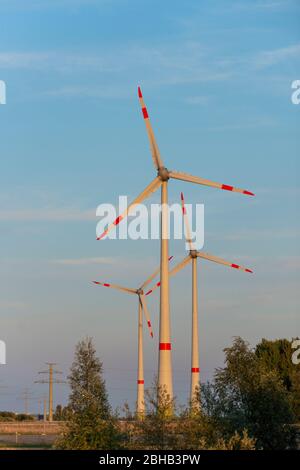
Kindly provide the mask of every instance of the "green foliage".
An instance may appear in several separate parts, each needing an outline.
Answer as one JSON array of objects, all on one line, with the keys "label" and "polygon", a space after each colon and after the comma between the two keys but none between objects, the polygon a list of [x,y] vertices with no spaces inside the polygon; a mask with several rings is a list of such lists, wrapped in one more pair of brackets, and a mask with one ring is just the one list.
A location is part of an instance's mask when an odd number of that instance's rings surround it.
[{"label": "green foliage", "polygon": [[16,417],[16,414],[14,412],[2,411],[0,413],[0,421],[14,421]]},{"label": "green foliage", "polygon": [[67,406],[63,407],[62,405],[58,404],[56,407],[53,417],[54,421],[67,421],[70,417],[72,415],[72,411],[70,406]]},{"label": "green foliage", "polygon": [[131,437],[131,443],[126,446],[135,449],[155,449],[159,450],[170,449],[176,449],[177,440],[176,437],[176,425],[171,411],[175,412],[175,401],[171,399],[164,389],[160,388],[156,383],[153,387],[145,392],[145,399],[146,411],[143,418],[135,422],[134,426],[130,425]]},{"label": "green foliage", "polygon": [[30,415],[23,413],[18,413],[5,411],[1,411],[0,414],[0,421],[12,421],[10,422],[17,421],[33,421],[35,418],[31,415]]},{"label": "green foliage", "polygon": [[141,420],[125,406],[125,419],[119,421],[111,411],[102,374],[102,364],[97,357],[90,338],[78,343],[69,379],[71,388],[69,407],[57,407],[55,417],[68,421],[62,437],[55,446],[62,449],[137,449],[170,450],[174,449],[199,450],[203,449],[226,450],[281,449],[295,448],[295,415],[292,411],[300,408],[300,379],[298,371],[289,362],[291,355],[290,343],[284,339],[273,342],[263,340],[254,351],[242,338],[235,338],[232,346],[225,349],[225,367],[216,370],[213,382],[201,386],[194,405],[179,410],[175,400],[171,400],[166,391],[156,384],[145,394],[146,410]]},{"label": "green foliage", "polygon": [[16,414],[16,416],[15,420],[18,421],[33,421],[35,418],[31,415],[23,413],[18,413],[20,414]]},{"label": "green foliage", "polygon": [[116,419],[112,416],[108,400],[105,383],[102,377],[102,364],[96,355],[91,338],[87,338],[79,342],[76,348],[75,359],[71,368],[69,379],[71,390],[69,401],[70,416],[64,433],[61,439],[56,443],[56,447],[62,449],[115,449],[119,447],[120,435],[116,423]]},{"label": "green foliage", "polygon": [[[171,400],[165,391],[160,387],[155,384],[150,390],[146,391],[146,412],[143,419],[138,421],[132,421],[130,418],[127,422],[127,441],[124,446],[128,449],[167,450],[193,450],[212,449],[229,450],[246,449],[251,450],[255,448],[255,439],[249,437],[247,431],[243,430],[240,434],[235,432],[230,435],[229,433],[224,437],[222,424],[219,421],[200,412],[191,412],[191,408],[183,408],[179,411],[175,400]],[[128,411],[128,406],[126,406],[127,416],[131,418],[132,416]],[[169,413],[172,409],[173,414]]]},{"label": "green foliage", "polygon": [[209,386],[204,391],[203,407],[209,416],[217,421],[223,429],[224,436],[232,434],[236,431],[240,434],[244,429],[248,430],[250,436],[256,439],[256,447],[266,449],[285,449],[294,445],[294,433],[290,425],[295,422],[288,393],[279,374],[274,369],[270,370],[255,352],[251,350],[248,344],[240,338],[235,338],[233,345],[225,350],[225,368],[216,370],[215,377],[215,382]]},{"label": "green foliage", "polygon": [[284,385],[289,393],[290,398],[293,410],[299,422],[300,420],[300,366],[292,363],[292,358],[293,350],[291,346],[292,342],[286,339],[281,339],[270,341],[262,338],[262,341],[256,346],[255,353],[265,365],[268,370],[275,370],[279,375],[282,380]]}]

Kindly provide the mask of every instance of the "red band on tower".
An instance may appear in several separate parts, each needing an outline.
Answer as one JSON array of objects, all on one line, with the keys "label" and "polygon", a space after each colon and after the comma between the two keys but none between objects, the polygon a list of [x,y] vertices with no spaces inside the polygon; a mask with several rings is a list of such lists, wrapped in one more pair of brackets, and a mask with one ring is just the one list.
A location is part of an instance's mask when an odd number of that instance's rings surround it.
[{"label": "red band on tower", "polygon": [[171,343],[159,343],[159,349],[162,350],[171,350]]},{"label": "red band on tower", "polygon": [[194,373],[199,373],[200,372],[200,368],[191,368],[191,372]]}]

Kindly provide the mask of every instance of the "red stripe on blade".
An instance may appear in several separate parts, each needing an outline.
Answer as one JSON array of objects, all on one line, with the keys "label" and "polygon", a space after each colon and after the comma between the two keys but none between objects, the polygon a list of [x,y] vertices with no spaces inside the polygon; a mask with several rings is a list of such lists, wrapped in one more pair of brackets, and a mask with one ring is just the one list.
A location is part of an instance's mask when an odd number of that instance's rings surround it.
[{"label": "red stripe on blade", "polygon": [[149,327],[151,327],[151,322],[149,321],[147,322]]},{"label": "red stripe on blade", "polygon": [[229,186],[229,185],[222,184],[222,185],[221,189],[231,191],[233,190],[233,186]]},{"label": "red stripe on blade", "polygon": [[108,287],[110,287],[110,284],[106,283],[104,283],[103,286]]},{"label": "red stripe on blade", "polygon": [[148,113],[146,107],[142,108],[142,111],[144,119],[145,119],[149,118]]},{"label": "red stripe on blade", "polygon": [[142,88],[138,87],[138,94],[139,98],[142,98],[142,94],[141,89]]},{"label": "red stripe on blade", "polygon": [[101,235],[101,236],[96,239],[99,240],[100,240],[105,237],[108,231],[109,230],[105,230]]},{"label": "red stripe on blade", "polygon": [[151,290],[150,290],[145,294],[146,296],[153,292],[152,288]]},{"label": "red stripe on blade", "polygon": [[255,194],[249,191],[245,190],[244,189],[243,194],[254,196],[255,196]]},{"label": "red stripe on blade", "polygon": [[191,372],[194,373],[199,373],[200,372],[200,368],[191,368]]},{"label": "red stripe on blade", "polygon": [[114,225],[118,225],[123,218],[123,216],[121,216],[117,217],[118,218],[114,221]]},{"label": "red stripe on blade", "polygon": [[171,350],[171,343],[159,343],[159,349],[162,350]]},{"label": "red stripe on blade", "polygon": [[246,272],[253,273],[253,271],[249,269],[245,269]]},{"label": "red stripe on blade", "polygon": [[169,261],[173,259],[174,256],[173,255],[169,257]]},{"label": "red stripe on blade", "polygon": [[240,266],[236,264],[232,264],[231,267],[234,268],[239,269]]}]

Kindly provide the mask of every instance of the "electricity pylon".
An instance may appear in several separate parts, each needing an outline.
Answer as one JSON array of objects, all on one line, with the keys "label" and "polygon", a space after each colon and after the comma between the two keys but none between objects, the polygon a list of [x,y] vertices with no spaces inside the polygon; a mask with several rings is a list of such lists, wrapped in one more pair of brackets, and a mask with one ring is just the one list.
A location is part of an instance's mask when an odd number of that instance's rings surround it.
[{"label": "electricity pylon", "polygon": [[33,400],[35,398],[32,396],[32,392],[30,392],[28,388],[25,388],[18,398],[16,399],[24,401],[24,413],[27,415],[29,415],[29,406],[28,404],[29,400]]},{"label": "electricity pylon", "polygon": [[40,371],[37,373],[42,374],[48,374],[48,380],[38,380],[33,383],[49,384],[49,411],[48,418],[49,422],[53,422],[53,384],[66,383],[65,381],[53,378],[54,375],[62,374],[64,373],[58,370],[54,370],[53,367],[56,363],[49,362],[45,363],[49,366],[48,370],[44,371]]},{"label": "electricity pylon", "polygon": [[47,419],[47,399],[46,395],[45,395],[38,397],[38,415],[39,417],[42,413],[43,415],[43,420],[46,421]]}]

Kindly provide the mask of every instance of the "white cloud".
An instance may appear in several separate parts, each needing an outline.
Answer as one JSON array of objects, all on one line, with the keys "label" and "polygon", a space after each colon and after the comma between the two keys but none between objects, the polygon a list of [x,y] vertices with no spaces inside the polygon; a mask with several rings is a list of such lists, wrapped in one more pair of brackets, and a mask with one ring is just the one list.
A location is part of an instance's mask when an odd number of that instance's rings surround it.
[{"label": "white cloud", "polygon": [[12,210],[8,211],[0,210],[0,221],[47,221],[66,222],[75,221],[96,220],[95,210],[87,210],[83,211],[72,208],[61,208],[50,209],[47,208],[43,209],[28,209]]},{"label": "white cloud", "polygon": [[[242,231],[238,233],[232,234],[222,234],[222,239],[231,241],[250,240],[260,240],[258,241],[267,240],[277,240],[286,239],[284,240],[298,239],[300,234],[299,229],[293,228],[281,229],[277,228],[276,230],[272,229],[268,230],[252,230]],[[211,234],[212,237],[219,237]]]},{"label": "white cloud", "polygon": [[103,93],[100,87],[101,80],[106,89],[108,85],[116,91],[120,88],[119,75],[122,71],[123,88],[128,86],[128,82],[132,83],[133,74],[144,83],[151,83],[152,85],[190,83],[226,80],[231,76],[232,72],[222,58],[212,58],[211,51],[203,46],[201,42],[191,41],[186,41],[179,44],[168,43],[156,45],[151,44],[137,45],[133,43],[119,45],[109,48],[99,48],[97,52],[92,54],[76,53],[65,51],[46,51],[42,53],[31,51],[27,52],[9,51],[0,53],[0,67],[4,68],[48,70],[52,73],[60,72],[72,74],[73,84],[68,84],[55,90],[49,90],[53,94],[88,94],[88,85],[80,86],[74,82],[74,72],[101,72],[106,73],[113,72],[115,83],[111,80],[105,80],[106,76],[97,75],[97,86],[93,93]]},{"label": "white cloud", "polygon": [[261,52],[255,57],[254,61],[254,65],[258,68],[263,68],[277,64],[288,59],[299,58],[300,56],[300,44],[295,44],[289,46]]},{"label": "white cloud", "polygon": [[188,97],[185,99],[185,103],[192,105],[204,105],[208,103],[209,101],[209,97],[207,96],[190,96],[192,97]]},{"label": "white cloud", "polygon": [[48,62],[50,56],[49,53],[24,52],[23,52],[10,52],[0,52],[0,67],[4,69],[17,68],[33,68],[38,66],[40,68]]},{"label": "white cloud", "polygon": [[236,123],[230,123],[220,126],[215,126],[207,128],[206,130],[213,131],[234,131],[251,129],[255,129],[265,127],[272,127],[278,125],[278,124],[274,118],[269,116],[262,116],[254,119],[250,119]]},{"label": "white cloud", "polygon": [[245,1],[238,0],[238,1],[233,3],[233,7],[236,9],[243,10],[278,10],[280,9],[289,7],[293,2],[289,0],[250,0],[252,1],[244,0]]},{"label": "white cloud", "polygon": [[100,264],[107,264],[111,265],[116,263],[116,259],[111,257],[92,257],[90,258],[85,258],[63,259],[59,259],[49,262],[51,263],[60,265],[75,266],[85,265]]},{"label": "white cloud", "polygon": [[77,8],[83,6],[100,6],[111,2],[111,0],[25,0],[0,0],[0,7],[19,9],[26,10],[34,9],[57,8],[63,8],[72,7]]}]

